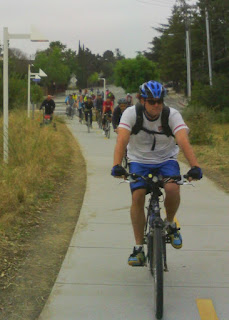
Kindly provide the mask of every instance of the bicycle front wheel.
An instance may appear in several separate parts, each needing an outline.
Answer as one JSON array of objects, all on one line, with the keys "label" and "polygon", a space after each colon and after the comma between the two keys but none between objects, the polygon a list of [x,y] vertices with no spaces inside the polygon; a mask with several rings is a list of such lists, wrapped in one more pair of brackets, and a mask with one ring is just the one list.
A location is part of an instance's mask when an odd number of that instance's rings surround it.
[{"label": "bicycle front wheel", "polygon": [[153,238],[153,242],[152,265],[154,281],[154,297],[155,315],[157,319],[162,319],[163,313],[163,250],[162,229],[160,228],[156,228],[154,229]]},{"label": "bicycle front wheel", "polygon": [[90,133],[90,116],[88,114],[87,125],[88,133]]}]

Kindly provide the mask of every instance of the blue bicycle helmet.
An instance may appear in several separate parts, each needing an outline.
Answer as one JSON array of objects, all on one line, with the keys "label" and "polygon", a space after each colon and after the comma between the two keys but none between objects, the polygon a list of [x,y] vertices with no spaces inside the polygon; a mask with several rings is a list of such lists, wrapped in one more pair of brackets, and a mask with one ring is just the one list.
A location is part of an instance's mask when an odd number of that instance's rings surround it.
[{"label": "blue bicycle helmet", "polygon": [[139,87],[140,95],[144,98],[158,98],[156,99],[164,98],[166,95],[166,90],[159,82],[152,80],[149,81],[144,83]]}]

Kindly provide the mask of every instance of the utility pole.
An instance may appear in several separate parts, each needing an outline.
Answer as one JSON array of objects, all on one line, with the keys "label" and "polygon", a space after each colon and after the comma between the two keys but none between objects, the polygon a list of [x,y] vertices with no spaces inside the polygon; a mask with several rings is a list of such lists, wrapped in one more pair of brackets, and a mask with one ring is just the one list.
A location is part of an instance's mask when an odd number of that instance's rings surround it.
[{"label": "utility pole", "polygon": [[213,83],[212,80],[212,68],[211,53],[210,40],[209,23],[209,18],[208,11],[207,7],[205,7],[205,11],[206,25],[207,44],[208,61],[209,73],[209,82],[211,87]]},{"label": "utility pole", "polygon": [[186,52],[187,68],[187,92],[188,98],[191,98],[191,62],[190,45],[190,35],[189,28],[187,28],[186,31]]},{"label": "utility pole", "polygon": [[185,0],[180,0],[181,5],[183,5],[184,12],[185,16],[184,18],[185,22],[185,37],[186,55],[186,59],[187,77],[187,94],[188,98],[191,98],[191,61],[190,36],[190,27],[188,19],[187,5]]},{"label": "utility pole", "polygon": [[190,31],[187,10],[187,5],[185,1],[186,0],[182,0],[184,6],[185,14],[185,21],[186,39],[186,55],[187,73],[187,94],[188,98],[191,98],[191,60],[190,43]]}]

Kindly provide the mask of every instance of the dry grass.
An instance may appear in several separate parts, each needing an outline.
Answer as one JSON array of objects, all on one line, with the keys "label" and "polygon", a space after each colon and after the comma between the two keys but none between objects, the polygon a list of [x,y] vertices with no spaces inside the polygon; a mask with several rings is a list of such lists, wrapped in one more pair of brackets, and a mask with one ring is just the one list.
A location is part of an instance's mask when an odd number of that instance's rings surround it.
[{"label": "dry grass", "polygon": [[[213,180],[221,187],[227,192],[229,192],[229,124],[213,124],[212,127],[212,131],[213,143],[210,145],[193,145],[194,150],[200,164],[204,171],[204,174]],[[185,161],[183,156],[181,153],[180,158],[181,161]]]},{"label": "dry grass", "polygon": [[[55,120],[57,124],[57,131],[51,126],[40,128],[40,119],[28,120],[25,113],[16,111],[10,114],[9,126],[10,140],[9,165],[0,164],[0,186],[1,190],[0,197],[0,288],[1,292],[0,311],[0,319],[22,319],[26,320],[37,319],[52,288],[64,257],[78,219],[83,200],[86,184],[86,166],[78,144],[60,118]],[[2,140],[0,148],[2,152]]]},{"label": "dry grass", "polygon": [[[2,161],[2,149],[3,140],[0,141],[0,156],[1,158],[0,169],[0,253],[1,271],[4,277],[5,271],[10,272],[12,260],[9,256],[9,262],[1,259],[6,256],[8,251],[11,256],[15,253],[15,257],[20,260],[21,241],[25,241],[30,235],[30,227],[39,224],[40,214],[43,208],[48,208],[55,196],[55,201],[58,201],[58,197],[55,193],[65,180],[74,161],[76,147],[76,143],[65,124],[57,120],[57,130],[54,130],[52,125],[40,128],[40,121],[36,116],[36,120],[28,119],[23,111],[15,111],[10,114],[9,123],[9,164],[5,165]],[[0,130],[3,130],[1,125]]]}]

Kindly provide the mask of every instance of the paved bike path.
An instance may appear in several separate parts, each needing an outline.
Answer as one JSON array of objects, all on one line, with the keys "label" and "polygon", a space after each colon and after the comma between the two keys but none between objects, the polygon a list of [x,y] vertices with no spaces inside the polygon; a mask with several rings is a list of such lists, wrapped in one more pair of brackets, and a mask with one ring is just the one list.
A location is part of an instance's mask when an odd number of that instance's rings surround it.
[{"label": "paved bike path", "polygon": [[[116,137],[113,132],[110,140],[104,138],[100,131],[95,128],[88,135],[86,126],[80,125],[76,118],[69,123],[70,129],[79,142],[86,160],[88,176],[85,196],[79,220],[68,251],[57,279],[47,303],[38,320],[125,320],[154,319],[153,302],[153,281],[147,268],[132,268],[127,265],[127,259],[132,250],[134,241],[129,217],[130,195],[128,183],[119,185],[119,180],[110,176],[114,146]],[[229,274],[228,270],[229,252],[229,196],[219,189],[209,179],[205,178],[195,184],[195,188],[187,185],[182,187],[182,202],[177,216],[181,225],[184,244],[182,250],[176,250],[168,246],[168,262],[169,272],[165,274],[165,305],[164,320],[196,320],[201,319],[196,304],[196,299],[207,298],[212,300],[217,314],[220,320],[228,319]],[[182,166],[182,173],[187,172],[187,167]]]}]

